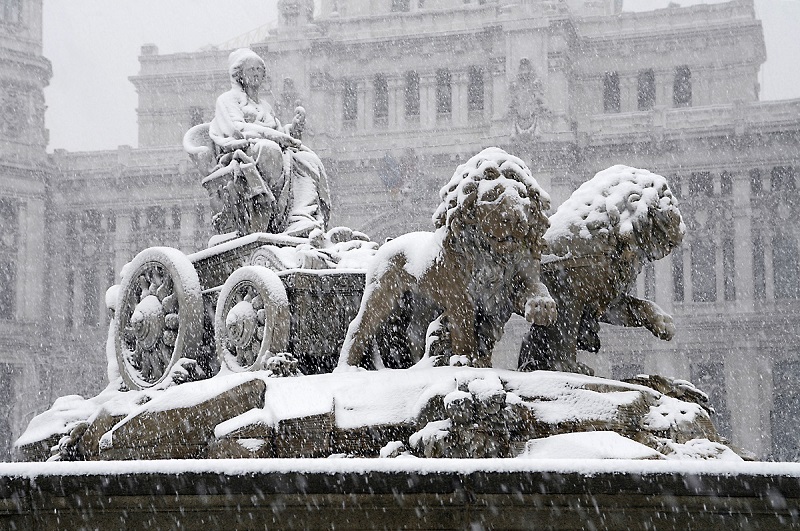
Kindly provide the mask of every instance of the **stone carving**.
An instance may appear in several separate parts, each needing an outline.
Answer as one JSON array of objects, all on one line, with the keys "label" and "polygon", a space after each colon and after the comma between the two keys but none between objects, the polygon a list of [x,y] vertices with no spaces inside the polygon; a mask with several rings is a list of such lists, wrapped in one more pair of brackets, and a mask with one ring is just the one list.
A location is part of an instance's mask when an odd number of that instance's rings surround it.
[{"label": "stone carving", "polygon": [[576,361],[577,349],[598,352],[600,345],[598,333],[600,322],[626,326],[645,327],[657,337],[668,341],[674,334],[674,325],[671,317],[653,302],[636,298],[630,292],[644,264],[665,257],[681,242],[685,229],[677,204],[664,177],[639,169],[619,165],[600,172],[578,188],[550,219],[550,227],[545,235],[549,254],[543,258],[542,279],[556,300],[558,315],[554,326],[546,327],[534,324],[524,339],[520,352],[519,367],[523,370],[553,370],[592,373],[590,368]]},{"label": "stone carving", "polygon": [[215,115],[210,124],[201,124],[190,129],[184,137],[184,147],[204,175],[203,184],[209,193],[214,214],[212,225],[218,233],[237,231],[241,235],[257,232],[284,233],[296,236],[306,236],[315,229],[325,230],[329,218],[330,202],[326,172],[322,163],[315,153],[301,143],[305,122],[305,109],[297,106],[291,124],[282,125],[276,117],[271,106],[259,97],[259,90],[266,77],[266,66],[262,59],[249,49],[240,49],[230,53],[229,64],[232,88],[217,99]]},{"label": "stone carving", "polygon": [[[555,307],[546,287],[539,280],[539,258],[544,245],[542,236],[548,225],[545,213],[549,205],[549,197],[538,185],[525,164],[519,159],[497,148],[488,148],[458,167],[452,179],[440,192],[442,201],[433,217],[437,231],[410,233],[392,240],[379,249],[367,273],[367,284],[358,314],[349,327],[339,362],[340,366],[358,366],[364,362],[381,326],[391,320],[394,311],[405,308],[411,320],[420,319],[427,325],[436,316],[418,308],[431,308],[441,316],[436,322],[446,327],[449,344],[443,351],[461,357],[474,366],[485,367],[491,365],[491,351],[511,313],[515,312],[540,325],[550,324],[555,316]],[[414,343],[405,336],[409,328],[395,324],[390,331],[396,342]],[[398,364],[407,365],[422,353],[418,344],[409,358]]]},{"label": "stone carving", "polygon": [[517,137],[536,138],[541,131],[542,120],[548,117],[550,113],[544,102],[541,82],[537,76],[529,59],[523,57],[520,61],[516,80],[511,83],[509,112],[514,125],[513,136]]}]

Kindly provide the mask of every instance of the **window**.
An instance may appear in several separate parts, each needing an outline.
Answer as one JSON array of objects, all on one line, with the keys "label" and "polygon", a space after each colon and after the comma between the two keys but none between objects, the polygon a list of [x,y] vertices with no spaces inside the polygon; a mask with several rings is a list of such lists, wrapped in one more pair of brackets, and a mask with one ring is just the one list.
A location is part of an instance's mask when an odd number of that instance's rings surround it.
[{"label": "window", "polygon": [[146,222],[148,230],[162,230],[166,228],[166,214],[164,208],[155,206],[157,207],[148,207],[146,210]]},{"label": "window", "polygon": [[483,69],[479,67],[474,66],[469,68],[468,81],[468,112],[484,111],[484,78]]},{"label": "window", "polygon": [[373,111],[376,122],[384,121],[387,119],[389,110],[388,97],[388,83],[386,77],[381,74],[375,76],[373,85],[374,87],[374,102]]},{"label": "window", "polygon": [[16,262],[18,231],[18,207],[11,199],[0,199],[0,319],[9,320],[14,319],[16,294],[16,272],[17,266]]},{"label": "window", "polygon": [[86,233],[90,233],[90,236],[94,236],[101,231],[101,213],[96,210],[88,210],[84,212],[82,222],[82,232]]},{"label": "window", "polygon": [[773,263],[774,287],[774,294],[776,299],[796,299],[800,298],[799,284],[800,280],[800,257],[798,254],[797,240],[791,236],[778,236],[773,239],[772,255]]},{"label": "window", "polygon": [[684,302],[684,276],[683,253],[683,249],[679,247],[673,250],[672,255],[672,266],[673,288],[673,298],[674,302]]},{"label": "window", "polygon": [[408,71],[405,76],[405,87],[404,91],[405,95],[405,112],[406,116],[418,116],[420,111],[420,94],[419,75],[414,71]]},{"label": "window", "polygon": [[693,300],[695,302],[715,302],[717,297],[716,286],[716,247],[713,242],[697,241],[692,243],[691,248],[691,269]]},{"label": "window", "polygon": [[189,118],[190,126],[198,125],[204,123],[204,115],[202,107],[190,107],[189,112]]},{"label": "window", "polygon": [[800,386],[796,385],[800,378],[800,361],[791,359],[776,362],[773,368],[773,398],[774,402],[771,415],[773,452],[772,459],[780,461],[800,461],[800,425],[797,421],[797,413],[800,409]]},{"label": "window", "polygon": [[651,110],[655,104],[656,93],[654,72],[651,68],[640,72],[638,76],[637,88],[638,110],[642,111]]},{"label": "window", "polygon": [[350,80],[346,80],[344,83],[343,98],[343,120],[346,122],[352,122],[357,119],[358,111],[358,95],[356,83]]},{"label": "window", "polygon": [[723,172],[720,177],[720,191],[721,195],[725,196],[729,196],[733,194],[733,180],[732,175],[728,172]]},{"label": "window", "polygon": [[172,229],[176,230],[180,230],[181,226],[181,210],[180,206],[176,205],[172,207],[171,218],[172,216]]},{"label": "window", "polygon": [[19,23],[21,19],[22,7],[22,0],[0,0],[0,22],[15,24]]},{"label": "window", "polygon": [[763,190],[763,186],[762,182],[761,173],[759,169],[754,169],[749,172],[750,178],[750,182],[751,194],[760,194]]},{"label": "window", "polygon": [[13,258],[6,258],[4,255],[0,260],[0,320],[9,320],[14,319],[15,307],[16,279],[16,265]]},{"label": "window", "polygon": [[773,191],[795,191],[796,187],[796,183],[794,171],[793,167],[787,167],[780,166],[772,168],[770,177],[771,189]]},{"label": "window", "polygon": [[690,174],[689,185],[689,196],[709,196],[713,195],[713,181],[709,172],[699,172]]},{"label": "window", "polygon": [[96,269],[92,267],[85,270],[83,277],[83,324],[89,326],[95,326],[100,324],[99,313],[99,290],[98,283],[99,281]]},{"label": "window", "polygon": [[439,69],[436,74],[436,102],[437,114],[442,115],[451,114],[452,108],[451,73],[446,69]]},{"label": "window", "polygon": [[754,299],[762,301],[766,299],[766,278],[765,273],[764,250],[763,240],[760,236],[756,236],[753,241],[753,269],[754,291]]},{"label": "window", "polygon": [[692,104],[692,91],[691,72],[688,66],[680,66],[676,68],[673,86],[673,102],[675,107],[690,107]]},{"label": "window", "polygon": [[617,72],[607,72],[604,77],[603,101],[604,111],[606,113],[620,113],[620,92],[619,77]]},{"label": "window", "polygon": [[10,421],[15,401],[15,390],[17,377],[17,370],[15,366],[9,363],[2,363],[0,369],[0,461],[12,461],[11,447],[13,442],[13,436]]},{"label": "window", "polygon": [[391,12],[406,12],[410,10],[410,0],[391,0]]},{"label": "window", "polygon": [[736,299],[734,249],[734,241],[730,238],[726,238],[723,242],[723,261],[724,283],[724,297],[726,301],[735,301]]},{"label": "window", "polygon": [[724,367],[723,362],[693,363],[691,369],[691,380],[699,389],[707,394],[709,398],[709,405],[715,410],[716,414],[712,417],[722,436],[730,437],[730,414],[727,404],[727,396]]}]

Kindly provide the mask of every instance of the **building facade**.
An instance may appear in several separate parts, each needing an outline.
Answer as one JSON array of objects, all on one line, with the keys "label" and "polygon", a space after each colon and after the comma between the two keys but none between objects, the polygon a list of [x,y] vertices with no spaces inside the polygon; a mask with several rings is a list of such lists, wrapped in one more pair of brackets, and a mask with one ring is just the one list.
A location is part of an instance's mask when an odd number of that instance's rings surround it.
[{"label": "building facade", "polygon": [[[271,85],[269,94],[280,117],[287,122],[299,101],[309,112],[305,140],[326,162],[334,198],[333,223],[365,231],[377,241],[410,230],[429,230],[439,191],[457,165],[485,147],[496,144],[526,161],[557,207],[580,183],[617,162],[645,168],[668,177],[689,229],[683,245],[669,257],[646,267],[637,285],[639,295],[653,300],[675,316],[678,334],[672,342],[659,342],[640,329],[604,328],[602,351],[583,360],[601,375],[622,379],[645,371],[691,380],[710,393],[723,434],[763,458],[800,459],[800,431],[792,420],[800,408],[796,380],[800,375],[799,231],[791,225],[798,208],[797,173],[800,163],[800,100],[759,102],[758,71],[765,58],[762,28],[750,0],[637,13],[622,12],[619,0],[322,0],[314,16],[312,1],[280,0],[280,24],[266,40],[251,45],[267,62]],[[212,119],[215,96],[228,88],[227,49],[161,56],[154,45],[142,46],[139,74],[131,78],[139,94],[139,148],[89,153],[55,152],[48,161],[53,173],[41,192],[54,216],[47,234],[47,358],[61,375],[42,382],[47,395],[33,406],[41,408],[64,392],[94,392],[102,385],[107,321],[103,293],[125,262],[149,244],[171,245],[187,252],[202,248],[209,235],[208,203],[193,167],[179,146],[188,127]],[[514,318],[494,359],[497,365],[512,367],[526,323]]]}]

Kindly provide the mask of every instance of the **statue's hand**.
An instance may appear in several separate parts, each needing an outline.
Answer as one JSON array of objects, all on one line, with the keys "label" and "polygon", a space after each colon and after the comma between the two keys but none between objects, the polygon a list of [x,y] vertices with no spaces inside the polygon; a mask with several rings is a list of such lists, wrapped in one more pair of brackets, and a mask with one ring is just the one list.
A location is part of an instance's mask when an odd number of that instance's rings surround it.
[{"label": "statue's hand", "polygon": [[305,129],[306,115],[306,111],[301,105],[295,108],[295,112],[292,123],[293,128],[301,132]]},{"label": "statue's hand", "polygon": [[539,295],[531,297],[525,304],[525,317],[528,321],[540,326],[549,326],[555,322],[557,315],[557,310],[555,301],[549,295]]}]

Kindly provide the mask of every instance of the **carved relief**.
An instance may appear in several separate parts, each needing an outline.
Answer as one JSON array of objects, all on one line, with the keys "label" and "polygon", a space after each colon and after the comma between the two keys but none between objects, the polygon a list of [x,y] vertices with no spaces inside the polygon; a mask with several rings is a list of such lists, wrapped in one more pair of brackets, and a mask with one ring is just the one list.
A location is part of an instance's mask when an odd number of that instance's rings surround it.
[{"label": "carved relief", "polygon": [[516,79],[510,86],[510,96],[509,113],[514,125],[513,137],[519,136],[536,137],[541,133],[542,121],[551,115],[544,102],[541,80],[537,76],[529,59],[523,57],[520,61]]}]

